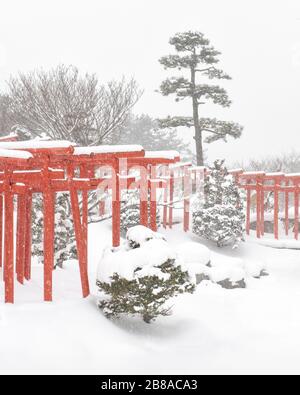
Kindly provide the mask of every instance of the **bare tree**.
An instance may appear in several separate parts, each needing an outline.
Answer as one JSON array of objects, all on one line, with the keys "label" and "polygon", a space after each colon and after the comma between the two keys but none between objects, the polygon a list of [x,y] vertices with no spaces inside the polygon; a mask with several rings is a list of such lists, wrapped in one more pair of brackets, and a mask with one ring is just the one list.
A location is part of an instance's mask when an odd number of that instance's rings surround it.
[{"label": "bare tree", "polygon": [[28,73],[21,73],[16,77],[11,77],[8,82],[10,103],[10,118],[17,128],[23,130],[29,130],[35,137],[45,133],[52,139],[67,139],[83,145],[99,145],[111,141],[113,133],[124,124],[132,108],[142,94],[133,78],[127,82],[124,78],[120,81],[112,81],[105,85],[100,84],[95,74],[86,74],[81,76],[77,68],[73,66],[60,65],[50,71],[38,70]]},{"label": "bare tree", "polygon": [[289,153],[263,157],[259,159],[255,159],[251,158],[246,162],[237,162],[233,164],[233,167],[238,167],[246,169],[244,170],[255,171],[276,172],[293,173],[300,172],[300,152],[292,151]]},{"label": "bare tree", "polygon": [[10,104],[10,100],[8,96],[4,94],[0,95],[0,136],[7,135],[11,132],[12,123],[10,119],[9,112]]}]

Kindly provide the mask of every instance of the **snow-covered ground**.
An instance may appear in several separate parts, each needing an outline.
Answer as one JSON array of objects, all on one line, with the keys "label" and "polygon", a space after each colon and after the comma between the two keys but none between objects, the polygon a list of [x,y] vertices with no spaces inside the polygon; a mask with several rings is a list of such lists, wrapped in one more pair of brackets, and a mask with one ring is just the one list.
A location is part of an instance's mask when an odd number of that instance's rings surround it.
[{"label": "snow-covered ground", "polygon": [[[16,305],[4,305],[3,300],[3,283],[0,284],[0,373],[33,373],[152,374],[281,373],[300,373],[300,251],[270,248],[259,244],[250,239],[236,250],[226,249],[212,251],[212,259],[222,260],[222,256],[240,258],[247,262],[264,261],[271,276],[248,280],[246,289],[226,290],[215,284],[202,282],[193,295],[188,294],[177,298],[171,317],[163,317],[149,325],[138,319],[128,318],[113,322],[105,318],[96,306],[96,289],[94,282],[97,264],[103,247],[110,242],[110,225],[108,221],[89,226],[89,255],[92,295],[86,299],[81,298],[78,268],[75,261],[62,270],[58,268],[54,273],[54,303],[42,303],[42,266],[33,267],[33,280],[24,286],[16,285]],[[184,241],[197,240],[194,236],[182,232],[180,223],[171,230],[163,231],[169,242],[175,246]]]}]

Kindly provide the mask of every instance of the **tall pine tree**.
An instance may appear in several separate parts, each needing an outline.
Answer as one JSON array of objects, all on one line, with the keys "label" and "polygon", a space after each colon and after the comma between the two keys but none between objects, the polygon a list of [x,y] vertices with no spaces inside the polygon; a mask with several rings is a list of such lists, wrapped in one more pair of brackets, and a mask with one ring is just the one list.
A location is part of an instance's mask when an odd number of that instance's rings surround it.
[{"label": "tall pine tree", "polygon": [[[197,165],[203,165],[203,134],[207,132],[204,142],[209,143],[222,139],[226,141],[228,135],[237,138],[241,136],[242,128],[239,124],[232,122],[218,120],[214,118],[199,118],[199,106],[205,104],[209,101],[224,107],[229,107],[231,102],[225,89],[217,85],[205,83],[205,80],[218,79],[231,79],[230,76],[215,66],[219,61],[220,54],[200,32],[187,31],[183,33],[178,33],[168,41],[178,53],[162,57],[159,61],[166,69],[176,69],[180,70],[185,69],[189,72],[189,77],[181,76],[174,76],[162,82],[160,88],[160,92],[165,96],[175,94],[177,102],[190,97],[192,104],[192,117],[180,116],[170,117],[160,120],[160,127],[164,128],[175,127],[194,127],[195,132],[194,137],[196,145],[197,161]],[[203,77],[204,83],[197,83],[197,77]]]}]

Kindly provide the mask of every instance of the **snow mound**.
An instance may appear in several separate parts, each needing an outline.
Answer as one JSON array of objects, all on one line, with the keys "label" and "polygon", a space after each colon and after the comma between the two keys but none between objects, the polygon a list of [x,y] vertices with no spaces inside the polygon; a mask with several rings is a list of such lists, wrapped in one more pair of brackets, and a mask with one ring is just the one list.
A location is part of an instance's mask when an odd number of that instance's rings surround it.
[{"label": "snow mound", "polygon": [[138,225],[131,228],[127,231],[126,238],[131,247],[135,247],[134,248],[138,247],[142,245],[150,240],[156,239],[161,240],[165,240],[162,234],[155,232],[150,229],[146,227],[141,225]]},{"label": "snow mound", "polygon": [[263,274],[261,273],[266,273],[266,266],[263,262],[259,261],[249,261],[245,262],[245,268],[247,275],[251,277],[258,278]]},{"label": "snow mound", "polygon": [[209,272],[209,276],[212,282],[218,283],[225,280],[229,280],[233,283],[235,283],[245,279],[246,277],[246,272],[242,268],[234,266],[226,265],[223,266],[225,267],[218,266],[220,267],[214,267],[210,268]]},{"label": "snow mound", "polygon": [[208,265],[210,262],[211,254],[209,249],[205,246],[199,243],[195,242],[186,242],[179,245],[176,250],[179,259],[183,261],[186,264],[191,264]]},{"label": "snow mound", "polygon": [[276,248],[281,249],[300,249],[300,242],[297,240],[288,239],[278,240],[274,239],[270,239],[264,238],[266,239],[257,240],[256,242],[261,245],[268,247]]},{"label": "snow mound", "polygon": [[111,283],[112,277],[115,273],[128,280],[132,280],[139,277],[155,275],[161,278],[166,275],[156,266],[158,266],[171,259],[175,261],[176,257],[176,253],[168,244],[164,239],[152,239],[142,245],[140,248],[128,249],[124,246],[116,250],[111,248],[106,248],[104,251],[98,267],[97,279],[102,282]]},{"label": "snow mound", "polygon": [[230,268],[235,267],[239,268],[244,269],[244,261],[240,258],[231,257],[227,257],[223,255],[218,255],[220,256],[215,256],[211,261],[211,266],[214,267],[226,267]]},{"label": "snow mound", "polygon": [[208,266],[202,264],[196,263],[188,263],[190,264],[185,264],[181,265],[183,269],[184,270],[188,271],[190,277],[194,283],[199,284],[202,282],[210,279],[209,273],[210,269]]}]

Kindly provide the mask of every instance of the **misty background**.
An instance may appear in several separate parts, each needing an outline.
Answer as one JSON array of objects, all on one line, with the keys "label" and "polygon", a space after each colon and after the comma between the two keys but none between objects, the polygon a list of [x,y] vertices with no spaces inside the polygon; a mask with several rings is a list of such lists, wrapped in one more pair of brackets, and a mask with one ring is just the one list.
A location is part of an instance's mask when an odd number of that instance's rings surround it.
[{"label": "misty background", "polygon": [[[262,1],[214,0],[177,0],[151,1],[145,0],[75,1],[34,1],[0,0],[0,90],[6,90],[5,82],[11,74],[29,71],[41,67],[47,69],[62,63],[76,65],[81,72],[96,73],[100,81],[134,77],[144,93],[133,109],[134,114],[146,113],[155,118],[171,115],[191,115],[190,102],[175,103],[173,97],[164,97],[155,91],[162,80],[176,72],[165,71],[158,61],[161,56],[174,52],[168,41],[171,35],[187,30],[198,30],[204,33],[216,49],[222,52],[220,66],[234,79],[222,82],[234,104],[227,110],[214,105],[207,105],[201,108],[200,116],[209,116],[238,122],[244,126],[243,136],[237,140],[229,139],[227,144],[221,141],[206,146],[206,154],[210,161],[219,156],[225,158],[231,163],[254,157],[299,151],[300,73],[300,3],[296,0],[266,0]],[[180,136],[192,142],[193,130],[179,130]]]}]

